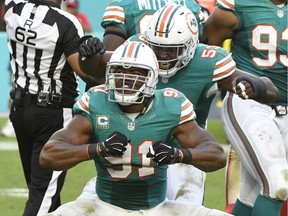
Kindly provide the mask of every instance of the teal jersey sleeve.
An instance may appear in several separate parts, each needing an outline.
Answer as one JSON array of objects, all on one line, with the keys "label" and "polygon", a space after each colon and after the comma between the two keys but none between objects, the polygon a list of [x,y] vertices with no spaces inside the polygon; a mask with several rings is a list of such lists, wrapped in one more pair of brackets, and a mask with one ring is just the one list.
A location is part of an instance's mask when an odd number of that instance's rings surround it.
[{"label": "teal jersey sleeve", "polygon": [[[154,12],[172,1],[160,0],[159,1],[151,0],[142,1],[138,0],[123,0],[121,1],[116,1],[111,3],[106,9],[103,15],[101,25],[104,29],[108,26],[113,25],[117,26],[123,29],[128,35],[128,37],[138,33],[144,33],[147,27],[149,21]],[[202,24],[200,24],[204,22],[204,16],[199,5],[193,0],[175,0],[174,2],[178,3],[187,7],[193,12],[197,19],[199,24],[199,35],[202,31]]]},{"label": "teal jersey sleeve", "polygon": [[240,25],[234,35],[231,49],[233,56],[238,68],[258,76],[265,76],[271,79],[280,92],[280,97],[272,104],[287,106],[287,73],[288,61],[287,52],[288,48],[287,44],[288,38],[287,14],[288,8],[287,4],[283,7],[279,8],[270,1],[264,0],[251,1],[249,0],[232,0],[226,1],[222,0],[218,0],[217,6],[233,11],[239,19]]},{"label": "teal jersey sleeve", "polygon": [[155,90],[155,97],[149,110],[144,114],[132,120],[122,111],[117,103],[109,101],[105,89],[100,86],[91,88],[77,103],[74,108],[75,114],[81,114],[87,117],[93,125],[94,130],[95,142],[104,141],[108,135],[115,131],[118,131],[124,134],[131,140],[128,144],[124,155],[120,157],[114,157],[98,158],[95,162],[97,173],[97,177],[96,192],[100,199],[117,206],[127,209],[135,210],[151,208],[159,204],[166,198],[167,176],[167,166],[158,166],[149,158],[145,158],[150,146],[157,141],[166,141],[170,139],[172,130],[179,125],[195,119],[195,114],[192,103],[179,91],[172,89]]},{"label": "teal jersey sleeve", "polygon": [[101,86],[96,86],[92,88],[83,94],[79,100],[75,103],[73,109],[74,115],[82,115],[86,117],[90,122],[93,126],[93,119],[91,113],[91,107],[93,111],[94,104],[89,102],[92,95],[94,95],[94,91],[97,92],[95,91],[100,92],[96,95],[101,98],[99,101],[103,101],[103,99],[105,99],[107,95],[107,93],[105,90],[105,85],[99,85]]}]

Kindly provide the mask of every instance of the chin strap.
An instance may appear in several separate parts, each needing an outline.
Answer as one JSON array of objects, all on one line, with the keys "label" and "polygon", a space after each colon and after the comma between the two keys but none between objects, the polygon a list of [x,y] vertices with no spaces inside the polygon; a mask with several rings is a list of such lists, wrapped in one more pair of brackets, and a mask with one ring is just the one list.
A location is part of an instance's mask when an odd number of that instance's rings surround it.
[{"label": "chin strap", "polygon": [[155,96],[154,95],[149,98],[148,99],[143,109],[139,115],[137,117],[146,113],[146,111],[150,110],[148,109],[151,103],[154,99]]}]

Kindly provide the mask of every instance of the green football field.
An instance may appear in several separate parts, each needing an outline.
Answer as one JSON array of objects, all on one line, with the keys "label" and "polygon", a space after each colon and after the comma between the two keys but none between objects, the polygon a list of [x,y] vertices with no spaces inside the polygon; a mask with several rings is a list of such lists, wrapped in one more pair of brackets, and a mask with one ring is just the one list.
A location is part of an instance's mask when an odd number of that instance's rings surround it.
[{"label": "green football field", "polygon": [[[17,216],[22,214],[27,197],[27,186],[26,188],[24,177],[18,152],[16,148],[16,140],[12,138],[0,137],[0,162],[1,166],[0,185],[0,200],[1,206],[0,211],[0,215],[7,216]],[[75,199],[81,192],[84,186],[95,174],[94,166],[92,161],[87,161],[76,166],[68,171],[62,194],[62,203],[64,203]],[[206,180],[205,191],[204,206],[211,208],[215,208],[223,210],[225,205],[225,177],[224,179],[225,169],[222,169],[215,172],[207,174]],[[208,125],[208,129],[215,137],[219,143],[226,143],[226,139],[220,121],[218,120],[209,120]],[[5,122],[5,119],[0,119],[0,129]]]}]

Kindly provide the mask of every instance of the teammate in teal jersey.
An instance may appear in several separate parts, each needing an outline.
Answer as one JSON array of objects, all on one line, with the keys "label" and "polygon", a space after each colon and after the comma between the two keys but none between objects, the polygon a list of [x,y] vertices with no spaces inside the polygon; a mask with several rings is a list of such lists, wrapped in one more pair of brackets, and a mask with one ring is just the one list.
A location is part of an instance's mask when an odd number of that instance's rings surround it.
[{"label": "teammate in teal jersey", "polygon": [[[166,200],[167,174],[167,165],[178,163],[192,164],[207,172],[214,171],[224,167],[226,163],[226,159],[224,151],[209,132],[200,128],[195,121],[196,115],[193,109],[193,104],[187,99],[183,93],[171,88],[155,90],[158,78],[158,64],[154,53],[148,46],[141,42],[132,41],[125,43],[117,48],[113,54],[107,66],[107,78],[105,84],[91,88],[74,106],[75,116],[66,127],[56,132],[45,145],[40,155],[40,162],[43,167],[56,170],[66,170],[81,162],[93,159],[96,167],[97,175],[96,195],[90,199],[79,199],[63,205],[49,215],[65,216],[116,215],[153,216],[163,214],[170,216],[181,215],[214,216],[231,215],[214,209],[209,209],[202,206],[185,202]],[[181,147],[173,146],[170,140],[173,136],[179,141]]]},{"label": "teammate in teal jersey", "polygon": [[[219,88],[223,88],[234,93],[235,79],[245,79],[251,77],[252,80],[258,81],[258,78],[249,74],[236,69],[235,63],[229,52],[222,48],[217,46],[209,46],[205,44],[198,43],[198,29],[195,17],[190,10],[182,6],[169,5],[155,12],[148,24],[145,34],[132,36],[129,40],[140,40],[147,43],[153,50],[156,54],[160,68],[159,73],[160,78],[157,87],[159,89],[169,87],[176,88],[185,94],[193,102],[197,116],[197,122],[201,127],[205,128],[210,105]],[[270,81],[264,78],[263,80],[267,81],[267,85],[271,87],[271,91],[267,94],[255,95],[250,91],[248,97],[266,103],[273,101],[277,96],[277,90]],[[242,91],[238,91],[243,99],[248,99],[242,96]],[[245,84],[249,85],[249,82]]]},{"label": "teammate in teal jersey", "polygon": [[[261,0],[255,1],[241,0],[219,1],[214,11],[205,24],[203,40],[209,44],[220,45],[226,39],[232,39],[232,54],[238,68],[248,71],[257,76],[265,76],[271,79],[280,92],[280,97],[268,106],[251,101],[243,101],[232,95],[227,95],[224,101],[222,117],[226,133],[232,145],[239,156],[241,163],[241,169],[240,176],[241,180],[239,197],[233,210],[234,215],[245,215],[278,216],[282,202],[286,199],[282,208],[281,215],[287,216],[287,201],[288,191],[287,172],[288,168],[287,161],[287,121],[287,68],[288,64],[287,51],[288,30],[287,23],[287,0]],[[227,178],[232,178],[230,182],[238,182],[228,173]],[[266,134],[260,140],[261,134]]]},{"label": "teammate in teal jersey", "polygon": [[[204,22],[205,20],[204,16],[199,5],[193,0],[119,0],[111,2],[104,12],[102,21],[101,26],[105,29],[103,38],[103,42],[106,50],[107,50],[105,54],[101,57],[107,61],[108,61],[110,57],[110,52],[113,51],[127,39],[131,36],[138,33],[143,33],[147,26],[149,20],[155,11],[167,4],[172,4],[174,3],[183,5],[189,8],[195,15],[199,24]],[[101,84],[105,82],[105,64],[102,66],[94,63],[99,61],[92,58],[88,58],[84,61],[80,61],[80,65],[83,70],[95,78],[97,82]],[[95,83],[91,83],[86,85],[86,90],[88,90]],[[202,24],[198,26],[202,28]]]},{"label": "teammate in teal jersey", "polygon": [[[159,61],[160,71],[159,73],[161,78],[158,83],[157,88],[163,88],[168,87],[176,88],[181,91],[193,102],[197,116],[196,122],[201,126],[205,127],[210,106],[213,98],[218,89],[225,89],[233,92],[233,87],[237,78],[241,89],[242,82],[239,80],[249,80],[249,74],[242,72],[235,68],[235,63],[229,53],[225,50],[219,47],[212,46],[208,46],[204,44],[198,44],[198,39],[197,22],[193,18],[193,14],[184,8],[171,6],[167,6],[161,10],[156,12],[148,24],[148,28],[143,38],[153,49]],[[255,95],[250,95],[246,97],[246,94],[241,91],[237,92],[243,99],[251,98],[262,102],[268,103],[274,100],[278,96],[278,92],[269,79],[266,84],[271,91],[266,95],[262,90],[252,87]],[[174,173],[181,173],[180,169],[184,170],[185,165],[176,165],[169,167],[169,172]],[[261,89],[261,82],[255,76],[251,76],[251,84],[257,81]],[[181,179],[177,178],[171,178],[177,182],[182,183]],[[185,196],[192,193],[191,189],[186,192]],[[257,91],[264,93],[257,96]],[[172,185],[178,185],[173,182]]]}]

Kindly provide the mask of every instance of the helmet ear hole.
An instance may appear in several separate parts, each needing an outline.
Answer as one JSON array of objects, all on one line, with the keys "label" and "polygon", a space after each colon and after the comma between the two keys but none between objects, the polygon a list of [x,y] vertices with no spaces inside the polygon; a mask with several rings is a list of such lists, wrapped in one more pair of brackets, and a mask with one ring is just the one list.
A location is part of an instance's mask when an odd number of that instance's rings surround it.
[{"label": "helmet ear hole", "polygon": [[[182,52],[178,53],[177,61],[173,68],[165,69],[159,69],[159,74],[161,77],[168,78],[174,75],[178,70],[187,65],[194,55],[198,42],[198,23],[196,18],[194,14],[186,7],[176,4],[169,4],[160,9],[154,13],[149,22],[147,30],[145,33],[145,39],[147,43],[150,47],[154,46],[163,47],[177,47],[182,48]],[[164,61],[158,58],[159,63]],[[169,59],[167,62],[171,61],[173,59]]]},{"label": "helmet ear hole", "polygon": [[[109,100],[120,103],[121,105],[125,105],[138,104],[143,102],[145,97],[151,97],[154,93],[158,79],[158,64],[157,59],[152,49],[148,46],[142,42],[134,41],[127,41],[116,49],[113,53],[110,60],[107,64],[106,71],[106,88],[109,92]],[[127,70],[130,71],[128,74]]]}]

